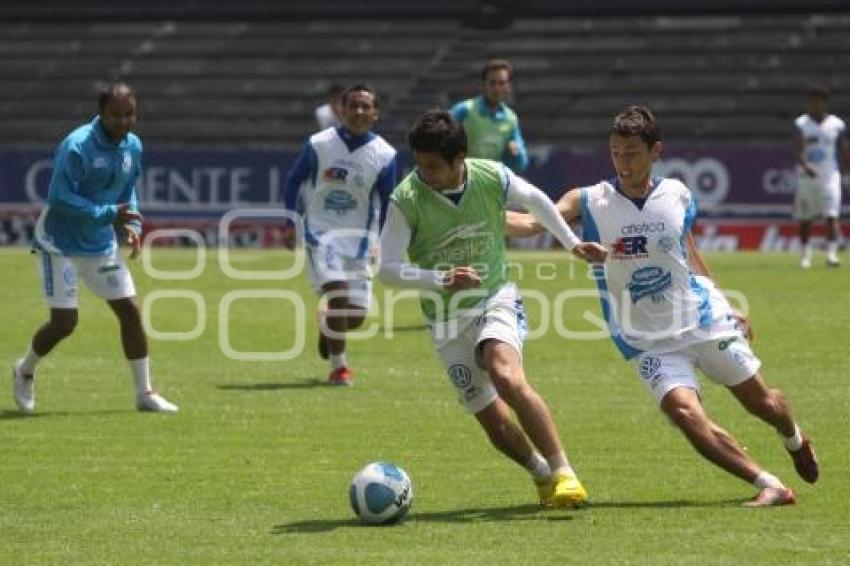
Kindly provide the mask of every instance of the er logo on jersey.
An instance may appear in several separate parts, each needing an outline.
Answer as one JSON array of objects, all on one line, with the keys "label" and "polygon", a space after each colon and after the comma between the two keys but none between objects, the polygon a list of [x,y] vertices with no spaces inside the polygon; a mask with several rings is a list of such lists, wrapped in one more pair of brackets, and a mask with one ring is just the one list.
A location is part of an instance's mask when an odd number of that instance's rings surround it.
[{"label": "er logo on jersey", "polygon": [[647,242],[646,236],[628,236],[619,238],[615,241],[612,247],[612,259],[639,259],[648,257]]},{"label": "er logo on jersey", "polygon": [[329,182],[336,181],[344,183],[346,180],[348,174],[348,170],[344,168],[340,167],[335,167],[333,166],[328,168],[324,171],[323,176],[324,180]]}]

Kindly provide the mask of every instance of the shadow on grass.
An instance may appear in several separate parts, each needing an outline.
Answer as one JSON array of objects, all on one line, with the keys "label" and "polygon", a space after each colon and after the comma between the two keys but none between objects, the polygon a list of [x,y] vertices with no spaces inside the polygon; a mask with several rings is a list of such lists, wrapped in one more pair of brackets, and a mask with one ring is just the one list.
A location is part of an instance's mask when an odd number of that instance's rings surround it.
[{"label": "shadow on grass", "polygon": [[404,332],[421,331],[427,330],[427,326],[424,324],[412,324],[410,325],[401,325],[389,327],[381,327],[380,331],[389,332],[389,331],[396,332]]},{"label": "shadow on grass", "polygon": [[106,410],[70,412],[62,411],[41,411],[33,413],[24,413],[19,411],[9,410],[0,411],[0,421],[10,420],[31,419],[50,417],[88,417],[137,413],[133,410],[109,409]]},{"label": "shadow on grass", "polygon": [[[509,521],[573,521],[576,513],[592,512],[593,509],[663,509],[712,508],[738,506],[748,500],[744,498],[713,501],[693,501],[683,500],[661,501],[609,501],[591,502],[588,508],[579,510],[571,509],[545,509],[535,504],[488,508],[483,508],[424,513],[411,512],[404,522],[408,523],[427,522],[466,523],[475,523]],[[271,529],[271,534],[293,534],[330,532],[339,528],[359,528],[376,527],[372,525],[365,525],[353,517],[346,519],[316,520],[299,521],[277,525]],[[378,526],[389,528],[395,525]]]},{"label": "shadow on grass", "polygon": [[592,502],[590,507],[601,509],[654,509],[709,508],[730,507],[728,506],[740,505],[749,500],[748,498],[741,498],[739,499],[728,499],[713,501],[698,501],[682,500],[660,501],[606,501]]},{"label": "shadow on grass", "polygon": [[231,391],[268,391],[292,389],[301,389],[321,387],[334,387],[325,380],[321,380],[316,378],[309,378],[296,381],[284,382],[243,383],[224,384],[216,385],[217,389]]},{"label": "shadow on grass", "polygon": [[[470,523],[531,520],[564,521],[573,520],[572,515],[566,514],[561,510],[546,510],[535,504],[526,505],[486,508],[465,509],[426,513],[411,511],[410,515],[405,519],[404,523],[431,522],[462,523]],[[300,521],[273,526],[271,534],[319,533],[332,531],[339,528],[359,528],[376,527],[372,525],[365,525],[353,517],[348,519],[316,520]],[[390,528],[394,525],[378,526],[385,528]]]}]

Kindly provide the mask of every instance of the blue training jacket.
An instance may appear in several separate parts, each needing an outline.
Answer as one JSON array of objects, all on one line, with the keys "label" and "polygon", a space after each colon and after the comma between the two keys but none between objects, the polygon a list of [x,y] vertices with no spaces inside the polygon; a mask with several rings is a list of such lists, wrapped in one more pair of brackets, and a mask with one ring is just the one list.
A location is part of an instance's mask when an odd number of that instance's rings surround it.
[{"label": "blue training jacket", "polygon": [[[95,117],[92,121],[77,128],[60,143],[55,153],[47,205],[43,210],[35,230],[35,246],[46,251],[70,256],[87,255],[105,255],[111,253],[116,243],[114,223],[117,217],[117,203],[128,203],[131,210],[138,211],[135,186],[141,170],[142,143],[137,135],[131,133],[117,145],[111,141],[104,130],[99,117]],[[133,228],[141,232],[140,223],[134,223]]]}]

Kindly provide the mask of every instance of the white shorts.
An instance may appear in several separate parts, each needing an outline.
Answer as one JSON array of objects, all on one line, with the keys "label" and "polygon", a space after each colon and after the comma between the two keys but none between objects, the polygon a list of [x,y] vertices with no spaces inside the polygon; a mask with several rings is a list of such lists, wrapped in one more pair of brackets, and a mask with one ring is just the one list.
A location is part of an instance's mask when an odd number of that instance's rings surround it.
[{"label": "white shorts", "polygon": [[481,359],[480,346],[486,341],[492,339],[508,344],[521,355],[523,342],[527,331],[527,322],[521,298],[515,285],[510,283],[500,288],[496,293],[484,301],[481,307],[450,321],[430,325],[432,343],[446,370],[448,376],[457,393],[459,402],[472,414],[478,413],[492,403],[499,396]]},{"label": "white shorts", "polygon": [[755,375],[761,365],[760,361],[753,353],[746,339],[740,333],[736,336],[691,344],[679,350],[662,353],[646,352],[633,359],[639,378],[659,405],[667,393],[677,387],[686,387],[699,392],[699,386],[694,368],[699,367],[712,381],[730,387],[737,386]]},{"label": "white shorts", "polygon": [[841,197],[841,180],[839,171],[835,171],[826,178],[820,176],[813,178],[798,173],[797,184],[794,205],[795,218],[802,220],[810,220],[817,217],[836,218],[840,217]]},{"label": "white shorts", "polygon": [[311,284],[316,293],[321,295],[325,284],[332,282],[345,281],[348,285],[348,301],[352,306],[368,309],[371,303],[372,289],[372,276],[369,266],[369,258],[357,259],[336,254],[331,246],[306,246],[308,271],[308,276]]},{"label": "white shorts", "polygon": [[82,280],[95,295],[106,300],[113,300],[136,296],[136,292],[131,274],[116,249],[111,254],[103,256],[66,256],[40,251],[36,252],[38,256],[38,265],[42,283],[42,291],[46,302],[50,308],[76,309],[79,305],[79,292],[78,281]]}]

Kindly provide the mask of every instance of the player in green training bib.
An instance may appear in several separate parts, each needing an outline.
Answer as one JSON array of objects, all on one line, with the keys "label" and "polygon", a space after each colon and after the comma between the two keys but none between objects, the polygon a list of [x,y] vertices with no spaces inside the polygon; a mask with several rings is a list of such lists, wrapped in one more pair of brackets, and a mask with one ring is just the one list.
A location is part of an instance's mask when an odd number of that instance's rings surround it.
[{"label": "player in green training bib", "polygon": [[513,68],[509,61],[502,59],[494,59],[487,62],[481,72],[481,95],[457,103],[451,109],[452,116],[461,123],[466,131],[468,143],[467,157],[483,158],[501,161],[517,172],[523,172],[529,165],[529,158],[516,113],[507,105],[506,101],[510,94]]},{"label": "player in green training bib", "polygon": [[[420,290],[422,309],[432,336],[432,342],[463,405],[472,412],[496,448],[531,472],[542,505],[560,507],[584,505],[588,496],[567,459],[555,423],[545,402],[526,380],[522,364],[522,344],[527,327],[522,302],[515,285],[506,279],[507,260],[504,239],[506,204],[516,204],[525,207],[575,255],[590,262],[604,261],[606,250],[597,243],[580,243],[544,192],[517,176],[502,164],[491,160],[467,158],[467,139],[463,126],[446,111],[429,111],[415,122],[408,139],[417,167],[395,188],[382,234],[380,277],[384,284]],[[512,418],[511,409],[517,414],[518,422]]]}]

